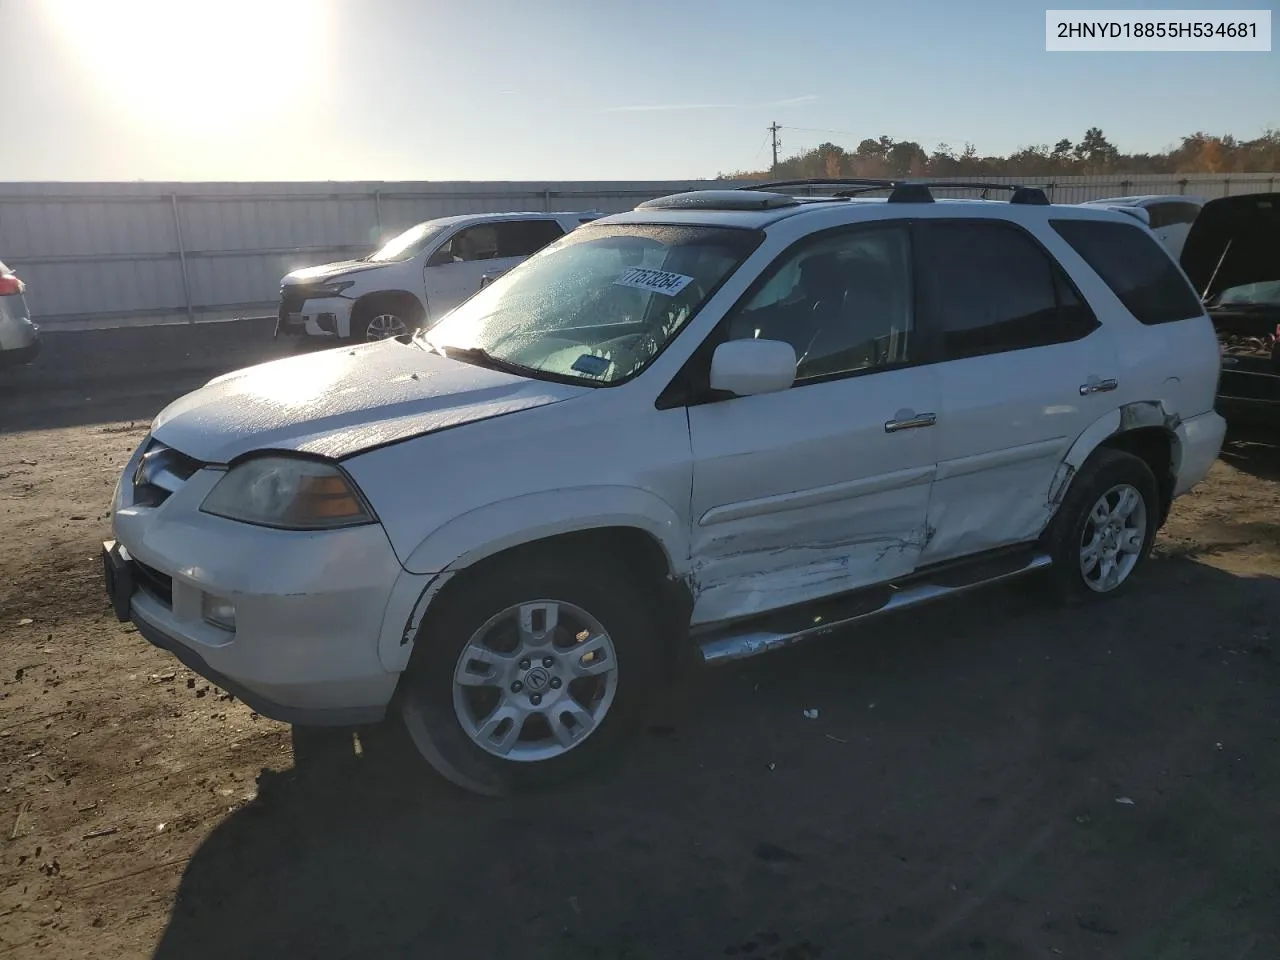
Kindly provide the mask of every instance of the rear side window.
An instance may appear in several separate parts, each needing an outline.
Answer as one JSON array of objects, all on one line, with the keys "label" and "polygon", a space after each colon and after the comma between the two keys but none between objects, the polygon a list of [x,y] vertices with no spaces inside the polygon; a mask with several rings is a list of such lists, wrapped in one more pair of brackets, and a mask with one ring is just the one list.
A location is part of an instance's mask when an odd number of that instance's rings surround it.
[{"label": "rear side window", "polygon": [[1180,201],[1170,201],[1152,204],[1147,207],[1149,217],[1150,227],[1154,229],[1177,225],[1189,225],[1195,220],[1199,212],[1199,207],[1194,204]]},{"label": "rear side window", "polygon": [[1073,341],[1089,335],[1099,323],[1049,255],[1019,229],[1002,223],[970,221],[920,224],[919,233],[920,275],[924,278],[931,314],[941,334],[943,359],[957,359]]},{"label": "rear side window", "polygon": [[1087,220],[1053,220],[1052,226],[1103,280],[1136,319],[1147,325],[1178,321],[1203,315],[1203,307],[1183,273],[1150,232],[1128,224]]},{"label": "rear side window", "polygon": [[555,220],[548,219],[516,220],[497,223],[498,243],[498,257],[529,256],[564,235],[564,231]]}]

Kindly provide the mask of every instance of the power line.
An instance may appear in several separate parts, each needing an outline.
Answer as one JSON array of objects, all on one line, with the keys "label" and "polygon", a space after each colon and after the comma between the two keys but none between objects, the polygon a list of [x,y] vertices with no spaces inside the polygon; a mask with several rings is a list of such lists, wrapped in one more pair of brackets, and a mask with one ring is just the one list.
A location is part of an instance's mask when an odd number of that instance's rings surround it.
[{"label": "power line", "polygon": [[822,128],[811,128],[791,126],[788,125],[781,128],[801,132],[826,133],[852,137],[856,137],[860,135],[854,132]]},{"label": "power line", "polygon": [[758,159],[765,146],[765,145],[769,138],[769,133],[767,132],[762,138],[756,151],[753,153],[751,163],[754,164]]}]

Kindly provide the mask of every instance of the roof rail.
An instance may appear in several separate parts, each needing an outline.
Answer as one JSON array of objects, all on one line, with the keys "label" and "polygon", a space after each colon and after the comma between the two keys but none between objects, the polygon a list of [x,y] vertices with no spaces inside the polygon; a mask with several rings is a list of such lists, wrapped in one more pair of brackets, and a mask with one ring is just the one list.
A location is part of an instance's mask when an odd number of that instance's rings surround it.
[{"label": "roof rail", "polygon": [[929,203],[934,201],[932,190],[936,188],[981,189],[985,200],[987,191],[1002,190],[1011,192],[1010,203],[1033,205],[1049,205],[1049,200],[1041,188],[1009,184],[988,183],[979,181],[903,180],[867,178],[805,178],[790,180],[767,181],[738,187],[739,190],[774,190],[787,187],[846,187],[853,188],[836,191],[831,197],[844,199],[858,194],[884,189],[892,190],[887,202]]}]

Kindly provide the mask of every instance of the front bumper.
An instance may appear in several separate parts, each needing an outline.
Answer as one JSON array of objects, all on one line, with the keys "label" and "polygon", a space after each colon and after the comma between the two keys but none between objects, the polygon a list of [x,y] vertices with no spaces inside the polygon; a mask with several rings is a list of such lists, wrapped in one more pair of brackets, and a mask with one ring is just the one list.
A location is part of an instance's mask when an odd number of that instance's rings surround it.
[{"label": "front bumper", "polygon": [[350,313],[353,302],[343,297],[333,297],[301,300],[286,293],[282,297],[277,316],[276,336],[347,337],[350,332]]},{"label": "front bumper", "polygon": [[133,597],[138,589],[134,563],[116,541],[106,541],[103,545],[104,572],[108,596],[119,620],[133,622],[142,636],[153,645],[172,654],[185,666],[237,698],[259,714],[278,721],[305,726],[353,726],[376,723],[385,716],[385,705],[355,706],[300,706],[281,702],[215,669],[203,656],[200,651],[133,610]]},{"label": "front bumper", "polygon": [[[379,524],[320,532],[272,530],[200,513],[199,506],[222,472],[214,468],[199,469],[157,507],[133,502],[131,478],[139,456],[135,453],[117,490],[113,522],[116,539],[103,545],[104,577],[117,617],[133,622],[148,641],[173,653],[190,668],[243,700],[262,715],[300,725],[346,725],[373,722],[383,717],[400,675],[383,664],[380,653],[385,620],[397,643],[410,610],[400,611],[392,596],[405,591],[406,575]],[[205,620],[204,603],[208,597],[235,604],[234,630]]]}]

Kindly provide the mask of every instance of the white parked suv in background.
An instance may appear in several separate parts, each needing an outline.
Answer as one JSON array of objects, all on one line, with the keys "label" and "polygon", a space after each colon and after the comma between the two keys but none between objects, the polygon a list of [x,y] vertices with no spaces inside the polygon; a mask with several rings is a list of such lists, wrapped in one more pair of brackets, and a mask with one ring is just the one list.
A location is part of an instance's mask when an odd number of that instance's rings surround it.
[{"label": "white parked suv in background", "polygon": [[602,214],[582,213],[499,213],[456,216],[429,220],[411,227],[362,259],[337,262],[295,270],[281,279],[277,333],[369,341],[404,335],[434,322],[483,286],[549,243]]},{"label": "white parked suv in background", "polygon": [[[430,330],[413,337],[275,361],[220,377],[162,410],[119,481],[112,509],[115,539],[103,545],[107,587],[119,618],[263,714],[293,723],[350,724],[377,721],[393,705],[426,760],[458,785],[490,794],[560,777],[614,752],[684,644],[713,664],[761,653],[869,616],[1033,571],[1059,598],[1105,599],[1129,587],[1174,499],[1203,478],[1219,453],[1225,422],[1212,410],[1220,356],[1210,320],[1177,264],[1131,217],[1094,206],[1048,204],[1040,190],[1016,189],[1010,202],[935,200],[926,184],[898,184],[887,199],[789,196],[786,184],[670,196],[577,229],[483,289]],[[857,180],[834,185],[852,195],[870,188]],[[1119,244],[1124,262],[1102,261]]]},{"label": "white parked suv in background", "polygon": [[1205,201],[1201,198],[1179,195],[1143,195],[1101,199],[1085,202],[1089,205],[1103,206],[1124,212],[1141,211],[1143,220],[1175,259],[1179,258],[1193,222],[1197,217]]}]

